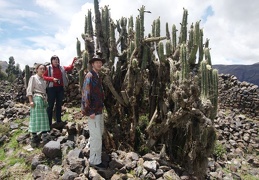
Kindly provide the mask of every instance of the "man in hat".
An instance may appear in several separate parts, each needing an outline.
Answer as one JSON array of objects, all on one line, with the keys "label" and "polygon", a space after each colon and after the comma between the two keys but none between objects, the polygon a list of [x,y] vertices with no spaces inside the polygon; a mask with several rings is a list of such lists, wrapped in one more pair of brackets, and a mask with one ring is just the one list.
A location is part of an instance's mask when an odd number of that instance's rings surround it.
[{"label": "man in hat", "polygon": [[100,72],[102,65],[106,62],[99,55],[95,55],[88,63],[92,66],[92,70],[90,71],[91,75],[86,75],[84,81],[82,89],[82,93],[81,110],[84,115],[89,116],[88,120],[88,124],[90,136],[90,154],[89,161],[91,166],[98,168],[105,168],[105,166],[102,162],[101,158],[102,148],[102,135],[104,131],[104,124],[102,110],[103,112],[104,102],[103,104],[104,98],[104,94],[102,86],[102,79],[100,78],[98,73]]}]

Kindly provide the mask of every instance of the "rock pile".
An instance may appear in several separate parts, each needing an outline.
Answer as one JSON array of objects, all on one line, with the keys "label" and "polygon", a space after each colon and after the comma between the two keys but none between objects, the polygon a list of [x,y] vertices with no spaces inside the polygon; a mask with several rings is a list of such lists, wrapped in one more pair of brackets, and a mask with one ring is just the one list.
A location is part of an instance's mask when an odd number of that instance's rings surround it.
[{"label": "rock pile", "polygon": [[[214,152],[214,157],[209,158],[208,171],[208,176],[212,178],[209,179],[241,179],[240,174],[248,174],[254,177],[259,178],[259,160],[258,156],[259,152],[259,122],[246,117],[244,114],[243,116],[237,108],[233,111],[229,110],[219,110],[218,117],[215,121],[215,127],[217,130],[218,138],[217,147],[218,145],[221,149],[218,148],[218,152]],[[230,171],[228,174],[224,169],[226,169]]]},{"label": "rock pile", "polygon": [[[35,179],[76,179],[80,180],[89,179],[114,179],[112,180],[122,179],[199,179],[198,178],[186,173],[184,169],[169,161],[164,152],[154,152],[146,154],[142,156],[134,152],[128,152],[120,150],[106,150],[104,146],[103,154],[102,158],[108,169],[97,169],[90,167],[88,159],[89,157],[89,146],[87,146],[89,135],[87,124],[87,120],[83,120],[79,123],[69,122],[63,130],[52,129],[51,133],[52,141],[43,146],[41,154],[33,158],[32,163],[33,175]],[[259,149],[259,141],[258,132],[259,122],[250,119],[236,111],[227,110],[220,110],[217,118],[214,123],[218,133],[218,141],[216,146],[219,145],[223,149],[219,149],[209,159],[207,174],[203,179],[222,179],[226,180],[235,179],[242,179],[241,175],[248,174],[259,179],[259,161],[258,157]],[[29,141],[28,136],[23,136],[26,140],[19,138],[20,144],[25,143]],[[49,161],[51,165],[46,165],[45,161]]]},{"label": "rock pile", "polygon": [[[180,179],[198,179],[188,174],[186,174],[184,170],[179,167],[168,160],[164,154],[154,153],[156,152],[146,154],[142,156],[134,152],[128,152],[120,150],[108,151],[103,146],[103,152],[102,157],[103,163],[108,167],[105,169],[97,169],[90,166],[88,161],[89,155],[89,147],[87,144],[89,136],[89,132],[87,128],[87,123],[84,121],[81,125],[74,123],[68,123],[65,128],[61,130],[53,129],[50,134],[52,140],[42,147],[42,153],[32,159],[31,167],[32,167],[34,179],[61,179],[65,180],[74,179],[80,180],[93,179],[111,179],[115,180],[122,179]],[[28,142],[28,135],[23,135],[18,138],[20,144]],[[52,165],[46,165],[47,160],[48,164]]]},{"label": "rock pile", "polygon": [[0,122],[6,122],[11,121],[17,119],[22,119],[29,115],[29,109],[26,105],[18,103],[14,101],[15,95],[15,91],[10,83],[6,81],[2,81],[0,87],[1,90],[3,90],[0,94]]}]

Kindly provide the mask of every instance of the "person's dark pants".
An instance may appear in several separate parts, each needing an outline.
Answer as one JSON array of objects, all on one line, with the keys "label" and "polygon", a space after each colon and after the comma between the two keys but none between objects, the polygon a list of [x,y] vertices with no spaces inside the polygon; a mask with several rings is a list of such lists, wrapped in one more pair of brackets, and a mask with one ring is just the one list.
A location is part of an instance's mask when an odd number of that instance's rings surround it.
[{"label": "person's dark pants", "polygon": [[64,95],[64,90],[63,86],[56,86],[58,87],[53,87],[47,88],[48,103],[48,107],[47,110],[50,126],[52,125],[52,120],[53,110],[55,102],[56,102],[56,122],[61,122],[61,112],[62,106]]}]

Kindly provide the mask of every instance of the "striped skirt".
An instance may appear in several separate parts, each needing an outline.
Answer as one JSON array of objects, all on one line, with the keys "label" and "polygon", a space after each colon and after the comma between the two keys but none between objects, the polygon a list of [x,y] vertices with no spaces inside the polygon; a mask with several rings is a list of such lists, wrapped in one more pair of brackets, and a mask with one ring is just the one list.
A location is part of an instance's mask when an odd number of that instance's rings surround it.
[{"label": "striped skirt", "polygon": [[47,113],[47,102],[43,100],[43,98],[39,96],[34,96],[33,99],[34,105],[33,109],[31,106],[30,111],[30,117],[29,128],[29,132],[35,133],[37,132],[48,131],[50,130],[49,121]]}]

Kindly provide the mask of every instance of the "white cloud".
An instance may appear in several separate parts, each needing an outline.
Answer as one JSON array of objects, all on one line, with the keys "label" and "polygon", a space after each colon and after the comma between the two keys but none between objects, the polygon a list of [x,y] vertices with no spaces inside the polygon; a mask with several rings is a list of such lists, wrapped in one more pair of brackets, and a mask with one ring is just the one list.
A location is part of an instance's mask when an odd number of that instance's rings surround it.
[{"label": "white cloud", "polygon": [[[182,20],[183,8],[188,9],[188,29],[191,23],[201,20],[200,27],[204,29],[204,42],[206,38],[210,39],[211,55],[213,64],[250,64],[259,62],[259,47],[258,43],[259,35],[257,31],[259,24],[259,12],[257,9],[259,2],[250,0],[245,1],[225,0],[210,1],[206,0],[183,0],[179,1],[175,0],[137,0],[133,1],[127,0],[100,0],[100,8],[107,4],[111,10],[111,17],[115,21],[122,17],[130,17],[132,14],[134,18],[139,14],[138,10],[143,4],[150,13],[145,13],[145,26],[146,34],[151,32],[152,21],[160,17],[161,21],[161,35],[165,35],[165,25],[167,21],[170,28],[174,23],[180,31],[180,24]],[[16,62],[20,64],[22,68],[27,64],[32,65],[36,62],[49,62],[50,57],[55,54],[59,56],[63,65],[67,65],[71,63],[74,56],[76,56],[76,36],[80,39],[84,28],[84,18],[87,13],[88,9],[92,9],[92,14],[94,17],[93,4],[82,0],[67,1],[57,0],[28,0],[24,7],[15,0],[0,0],[0,11],[1,9],[0,26],[0,60],[8,61],[9,56],[14,56]],[[202,20],[202,19],[210,6],[213,14],[207,17],[206,21]]]}]

